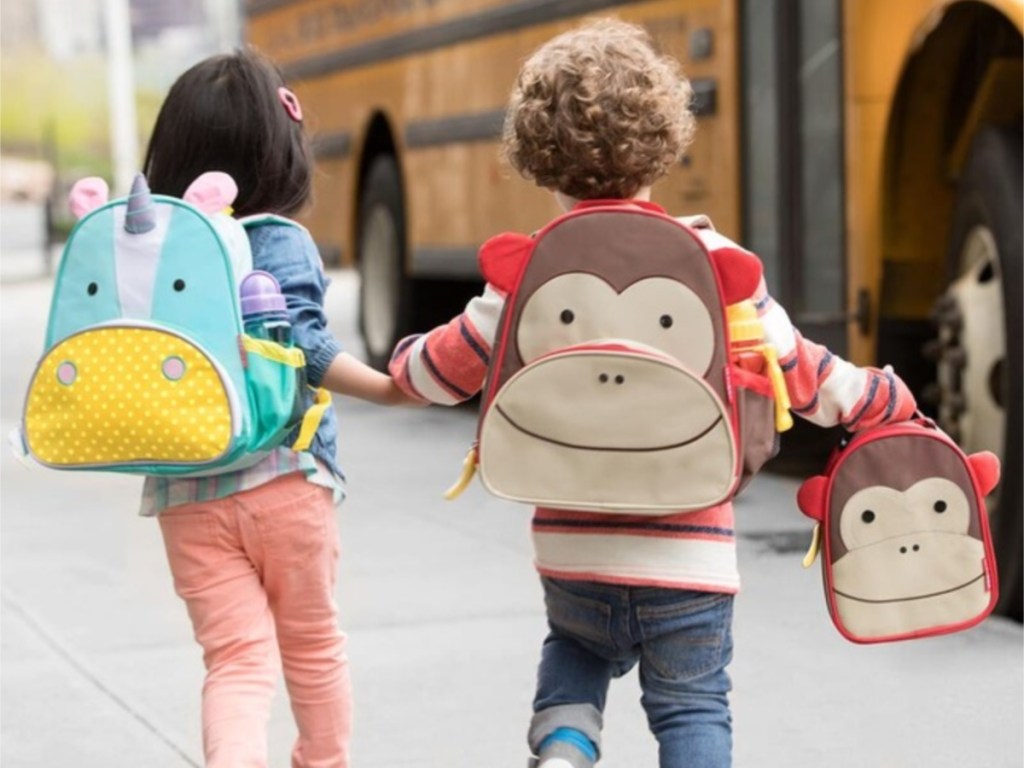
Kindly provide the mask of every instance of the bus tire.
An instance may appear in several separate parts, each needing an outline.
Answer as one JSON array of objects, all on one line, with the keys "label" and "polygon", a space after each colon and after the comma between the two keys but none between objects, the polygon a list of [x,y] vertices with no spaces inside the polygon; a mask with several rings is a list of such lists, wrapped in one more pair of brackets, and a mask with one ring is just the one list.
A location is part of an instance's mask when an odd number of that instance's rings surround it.
[{"label": "bus tire", "polygon": [[359,301],[359,327],[366,351],[367,362],[378,370],[385,371],[394,346],[404,336],[410,333],[414,307],[413,283],[405,271],[406,223],[400,175],[396,160],[391,155],[380,155],[372,161],[361,189],[359,212],[358,245],[358,261],[360,278]]},{"label": "bus tire", "polygon": [[[1022,412],[1024,376],[1019,342],[1023,338],[1021,294],[1022,276],[1022,130],[986,127],[976,135],[957,193],[952,224],[948,262],[949,285],[937,308],[943,349],[960,349],[939,359],[940,421],[968,452],[984,449],[996,451],[1002,462],[1002,478],[989,513],[999,575],[1000,598],[996,612],[1022,621],[1024,549],[1024,514],[1022,494]],[[998,337],[999,326],[1004,333],[1002,343],[984,340]],[[999,446],[998,433],[1001,416],[1003,439]]]}]

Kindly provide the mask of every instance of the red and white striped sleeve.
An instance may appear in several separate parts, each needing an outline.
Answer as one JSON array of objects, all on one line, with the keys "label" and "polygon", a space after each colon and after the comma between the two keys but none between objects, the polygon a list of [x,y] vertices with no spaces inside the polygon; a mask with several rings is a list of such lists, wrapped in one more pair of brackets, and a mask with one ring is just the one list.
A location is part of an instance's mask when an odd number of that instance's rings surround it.
[{"label": "red and white striped sleeve", "polygon": [[804,338],[792,324],[784,308],[771,298],[763,278],[753,299],[764,328],[766,339],[776,348],[794,413],[818,425],[828,427],[840,425],[851,431],[911,418],[916,409],[915,399],[903,381],[887,366],[883,369],[855,366],[819,344]]},{"label": "red and white striped sleeve", "polygon": [[488,284],[481,295],[471,299],[463,313],[448,322],[426,333],[407,337],[397,345],[389,365],[389,372],[399,387],[406,393],[432,403],[444,405],[455,405],[472,397],[482,388],[487,371],[498,323],[504,303],[504,294]]}]

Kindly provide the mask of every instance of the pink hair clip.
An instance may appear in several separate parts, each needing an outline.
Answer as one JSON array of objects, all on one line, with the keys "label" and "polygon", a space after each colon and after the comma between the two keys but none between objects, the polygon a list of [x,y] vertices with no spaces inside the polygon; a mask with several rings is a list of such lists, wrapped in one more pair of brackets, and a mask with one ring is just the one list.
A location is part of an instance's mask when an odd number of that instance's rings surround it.
[{"label": "pink hair clip", "polygon": [[303,119],[302,109],[297,97],[292,91],[282,85],[278,90],[278,95],[281,102],[291,119],[300,124]]}]

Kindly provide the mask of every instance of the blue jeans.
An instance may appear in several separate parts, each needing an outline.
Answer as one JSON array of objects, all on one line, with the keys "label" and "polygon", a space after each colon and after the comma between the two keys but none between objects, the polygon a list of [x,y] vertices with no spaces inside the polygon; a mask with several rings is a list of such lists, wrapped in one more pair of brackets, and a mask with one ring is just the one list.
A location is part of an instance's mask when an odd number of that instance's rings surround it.
[{"label": "blue jeans", "polygon": [[529,741],[533,750],[558,727],[572,727],[585,733],[599,750],[601,721],[610,680],[623,675],[638,662],[643,704],[651,730],[659,744],[659,768],[725,768],[731,765],[731,717],[727,695],[731,687],[725,668],[731,659],[733,595],[662,588],[635,587],[542,578],[550,630],[543,647]]}]

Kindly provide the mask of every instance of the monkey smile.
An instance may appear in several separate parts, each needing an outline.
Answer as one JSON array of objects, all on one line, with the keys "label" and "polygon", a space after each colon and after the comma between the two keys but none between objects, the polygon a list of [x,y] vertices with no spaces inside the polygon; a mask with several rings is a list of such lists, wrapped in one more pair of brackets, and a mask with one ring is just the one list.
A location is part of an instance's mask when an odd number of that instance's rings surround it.
[{"label": "monkey smile", "polygon": [[969,580],[958,586],[949,589],[927,594],[903,598],[879,599],[872,599],[862,598],[847,594],[837,590],[833,590],[836,594],[853,601],[872,604],[882,604],[900,602],[906,602],[936,597],[956,592],[969,586],[984,578],[985,573],[980,573],[979,575]]},{"label": "monkey smile", "polygon": [[722,416],[719,414],[710,425],[696,435],[688,439],[665,445],[646,447],[612,447],[581,445],[563,441],[545,436],[527,429],[516,423],[502,408],[500,404],[495,404],[495,408],[508,423],[517,430],[532,438],[566,448],[580,450],[638,453],[650,453],[670,450],[682,447],[698,441],[713,431],[722,422]]}]

